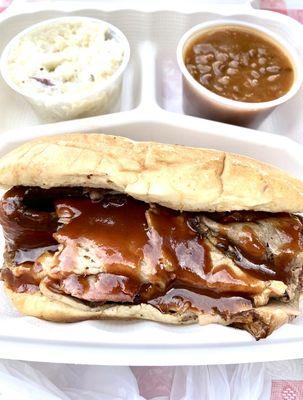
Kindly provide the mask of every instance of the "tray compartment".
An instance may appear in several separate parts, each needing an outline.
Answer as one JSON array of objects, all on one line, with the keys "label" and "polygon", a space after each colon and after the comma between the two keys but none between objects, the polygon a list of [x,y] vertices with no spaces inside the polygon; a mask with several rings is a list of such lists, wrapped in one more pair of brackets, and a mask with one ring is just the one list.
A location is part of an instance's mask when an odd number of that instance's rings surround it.
[{"label": "tray compartment", "polygon": [[[298,318],[295,322],[282,327],[265,340],[257,342],[246,332],[227,327],[215,325],[202,326],[194,325],[181,327],[159,324],[148,321],[89,321],[72,324],[57,324],[19,315],[11,306],[0,286],[0,301],[1,305],[0,316],[1,325],[0,334],[0,357],[40,361],[80,363],[108,365],[186,365],[219,364],[230,363],[231,358],[234,363],[293,358],[301,358],[303,354],[303,317]],[[259,158],[285,168],[297,176],[302,177],[303,164],[300,147],[288,138],[246,130],[244,136],[242,128],[226,130],[223,123],[220,130],[217,123],[192,119],[190,126],[187,117],[165,112],[165,120],[159,121],[153,120],[148,113],[142,113],[140,120],[134,117],[134,112],[117,113],[115,121],[109,115],[106,121],[95,118],[64,123],[53,124],[27,128],[23,130],[22,134],[9,141],[10,132],[3,134],[0,146],[0,155],[24,141],[38,136],[76,131],[81,132],[102,132],[110,134],[117,134],[137,140],[156,140],[164,142],[211,147],[238,152]]]},{"label": "tray compartment", "polygon": [[[176,48],[178,41],[184,32],[192,26],[200,22],[220,18],[237,18],[262,25],[283,36],[285,40],[295,45],[303,59],[303,45],[300,40],[303,30],[299,23],[285,16],[273,12],[256,10],[247,6],[247,11],[243,14],[243,4],[240,13],[235,13],[233,8],[211,5],[212,12],[204,11],[193,13],[185,13],[173,11],[163,11],[147,12],[132,10],[103,11],[101,6],[97,9],[81,9],[73,11],[46,10],[12,16],[1,21],[1,26],[0,51],[9,40],[18,32],[28,26],[45,19],[68,15],[81,15],[90,16],[106,20],[120,28],[128,37],[131,47],[131,60],[124,79],[121,101],[120,111],[139,110],[143,106],[155,112],[160,109],[174,113],[183,114],[181,77],[176,61]],[[300,132],[303,128],[303,117],[296,111],[303,106],[303,90],[296,97],[273,112],[262,124],[258,130],[282,134],[303,142]],[[23,99],[13,93],[0,78],[0,102],[6,106],[0,108],[1,131],[39,124],[39,120],[30,107]],[[207,6],[203,3],[200,10],[207,10]]]},{"label": "tray compartment", "polygon": [[[1,21],[0,51],[4,44],[16,33],[27,26],[44,19],[66,15],[86,15],[104,19],[118,26],[127,36],[131,44],[132,58],[124,83],[121,104],[121,112],[107,115],[40,126],[28,105],[13,96],[0,81],[0,106],[1,130],[0,155],[28,140],[39,136],[73,132],[100,132],[125,136],[137,140],[149,140],[195,146],[201,146],[236,152],[266,161],[283,168],[303,179],[302,147],[285,136],[275,135],[183,115],[180,109],[180,78],[176,72],[175,49],[177,41],[184,31],[204,18],[212,18],[222,11],[222,5],[218,5],[217,11],[212,13],[200,11],[195,14],[159,11],[153,13],[129,10],[107,12],[99,9],[66,12],[55,10],[45,10],[11,17]],[[294,323],[283,326],[266,340],[257,342],[246,332],[222,326],[212,325],[202,327],[195,325],[182,327],[163,325],[146,321],[88,321],[75,324],[56,324],[18,315],[0,288],[0,357],[14,359],[108,365],[192,365],[254,362],[303,357],[303,317],[297,318]],[[300,101],[295,98],[293,114],[288,109],[269,122],[274,130],[288,128],[287,133],[297,131],[300,124]],[[247,8],[248,18],[258,18],[268,25],[268,18],[278,28],[285,27],[285,17],[266,13],[262,19],[260,12]],[[299,40],[301,31],[296,24],[290,25],[286,30]],[[167,75],[172,77],[168,86]],[[176,98],[172,102],[172,95],[177,94]],[[0,247],[4,243],[0,236]]]},{"label": "tray compartment", "polygon": [[[127,111],[136,108],[140,102],[141,84],[141,66],[140,55],[138,48],[140,42],[136,33],[133,27],[137,25],[133,21],[139,19],[134,15],[128,19],[129,25],[125,23],[121,25],[121,12],[118,11],[109,13],[93,10],[66,14],[61,11],[43,11],[32,14],[25,14],[13,16],[1,22],[0,29],[1,29],[0,42],[0,55],[7,42],[19,32],[27,27],[46,19],[69,15],[83,15],[103,19],[119,27],[126,35],[130,43],[131,49],[131,56],[129,64],[125,72],[122,89],[121,101],[117,108],[117,112],[122,111]],[[0,131],[4,131],[21,127],[28,126],[37,125],[41,123],[29,104],[20,96],[14,93],[5,83],[0,76],[0,102],[3,106],[0,109],[0,120],[1,122]],[[137,32],[140,27],[136,27]]]},{"label": "tray compartment", "polygon": [[[303,60],[303,44],[300,38],[299,31],[303,32],[303,29],[295,23],[293,27],[288,17],[279,16],[280,24],[276,19],[276,14],[272,12],[266,12],[266,18],[261,15],[259,10],[252,13],[227,15],[204,12],[186,15],[177,13],[171,16],[166,15],[166,23],[164,18],[161,24],[161,19],[157,20],[158,26],[158,32],[156,60],[157,70],[157,101],[160,107],[168,111],[179,113],[183,113],[182,100],[182,85],[181,74],[178,67],[176,59],[176,49],[178,42],[182,35],[191,27],[201,22],[219,19],[238,19],[249,22],[256,23],[267,28],[280,35],[293,46],[295,46]],[[303,103],[303,91],[301,90],[292,100],[280,106],[267,117],[259,127],[258,130],[287,135],[296,139],[303,140],[298,136],[298,132],[303,125],[302,117],[296,111],[297,107]],[[165,40],[160,41],[160,37],[165,37]],[[172,26],[174,27],[174,32],[170,31]]]}]

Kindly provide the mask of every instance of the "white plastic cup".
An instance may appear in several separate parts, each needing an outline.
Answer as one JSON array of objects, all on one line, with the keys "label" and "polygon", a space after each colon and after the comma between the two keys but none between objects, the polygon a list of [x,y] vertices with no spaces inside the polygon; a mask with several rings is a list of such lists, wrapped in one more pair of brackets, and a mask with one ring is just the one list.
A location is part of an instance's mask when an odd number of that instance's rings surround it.
[{"label": "white plastic cup", "polygon": [[[267,29],[256,24],[244,22],[236,20],[215,20],[196,25],[186,32],[181,38],[178,44],[177,51],[177,61],[182,74],[183,86],[183,108],[185,113],[194,116],[201,117],[237,125],[256,127],[278,106],[284,103],[294,97],[302,85],[303,75],[303,66],[300,58],[296,50],[279,36]],[[276,99],[270,101],[254,103],[238,101],[221,96],[209,90],[194,79],[187,69],[184,60],[186,51],[190,44],[203,33],[221,28],[233,26],[247,28],[262,36],[266,39],[278,46],[289,59],[294,69],[294,80],[292,85],[286,94]]]},{"label": "white plastic cup", "polygon": [[[4,80],[10,88],[25,98],[30,103],[41,120],[47,122],[52,122],[92,116],[118,111],[122,85],[123,74],[128,64],[130,56],[130,48],[128,40],[122,32],[116,27],[102,20],[88,17],[61,17],[59,18],[51,19],[35,24],[16,35],[6,46],[2,54],[0,62],[0,71]],[[76,97],[74,93],[70,95],[67,94],[55,96],[37,93],[29,93],[18,86],[10,77],[9,72],[8,59],[11,51],[16,45],[21,38],[32,32],[41,30],[49,26],[79,21],[99,23],[107,26],[111,35],[122,45],[124,54],[123,59],[120,65],[113,75],[101,83],[96,83],[96,87],[85,93],[80,93]]]}]

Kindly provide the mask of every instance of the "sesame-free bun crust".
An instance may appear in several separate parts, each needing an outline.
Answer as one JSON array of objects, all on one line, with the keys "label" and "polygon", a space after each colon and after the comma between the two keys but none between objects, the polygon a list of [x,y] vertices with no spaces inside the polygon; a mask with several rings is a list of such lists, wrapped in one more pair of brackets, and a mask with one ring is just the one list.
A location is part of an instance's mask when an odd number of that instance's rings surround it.
[{"label": "sesame-free bun crust", "polygon": [[31,186],[38,186],[46,188],[60,186],[81,186],[113,189],[130,195],[137,199],[147,202],[154,202],[177,210],[200,211],[211,211],[248,210],[279,212],[303,212],[303,183],[280,170],[272,166],[247,157],[221,151],[148,142],[137,142],[121,137],[98,134],[64,134],[45,137],[26,143],[7,154],[0,161],[0,185],[7,187],[18,185]]},{"label": "sesame-free bun crust", "polygon": [[290,321],[299,314],[298,303],[298,299],[291,303],[285,303],[273,300],[267,305],[260,307],[238,312],[231,315],[229,319],[224,319],[219,315],[215,313],[196,313],[190,312],[170,314],[161,312],[153,306],[147,304],[133,305],[106,305],[102,306],[97,309],[86,310],[79,307],[77,301],[73,300],[62,295],[57,295],[57,299],[52,299],[39,292],[31,294],[25,293],[17,293],[5,287],[6,293],[18,311],[25,315],[55,322],[76,322],[86,320],[115,319],[129,320],[134,319],[142,319],[177,325],[197,323],[203,325],[214,323],[225,325],[231,325],[248,331],[257,339],[265,338],[280,326]]},{"label": "sesame-free bun crust", "polygon": [[69,296],[52,293],[49,298],[40,291],[33,293],[18,293],[10,289],[5,285],[5,292],[19,312],[25,315],[32,316],[42,319],[55,322],[75,322],[93,319],[144,319],[173,324],[181,324],[192,323],[197,320],[197,316],[190,312],[182,314],[164,314],[154,307],[148,304],[130,305],[117,304],[105,305],[94,308],[86,306]]}]

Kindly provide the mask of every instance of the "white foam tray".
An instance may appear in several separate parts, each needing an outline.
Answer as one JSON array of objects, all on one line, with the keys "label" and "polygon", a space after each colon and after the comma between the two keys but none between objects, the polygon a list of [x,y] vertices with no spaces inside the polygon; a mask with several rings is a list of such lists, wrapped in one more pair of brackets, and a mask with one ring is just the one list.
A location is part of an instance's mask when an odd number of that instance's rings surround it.
[{"label": "white foam tray", "polygon": [[[24,6],[22,14],[16,6],[0,18],[0,51],[8,40],[23,28],[44,19],[69,14],[93,16],[107,20],[121,28],[130,40],[132,56],[124,83],[120,113],[47,125],[41,125],[27,104],[13,94],[0,81],[0,156],[20,143],[32,138],[48,134],[75,132],[101,132],[125,136],[138,140],[151,140],[220,149],[245,154],[281,167],[303,179],[303,168],[302,147],[290,138],[295,138],[300,142],[300,132],[303,119],[298,111],[301,107],[303,91],[290,103],[280,108],[264,122],[262,128],[277,133],[273,134],[238,127],[183,115],[181,111],[181,96],[180,75],[176,67],[175,50],[178,39],[189,27],[204,20],[218,18],[239,18],[258,23],[278,32],[295,45],[303,56],[303,46],[300,41],[303,31],[298,23],[282,15],[252,9],[247,2],[233,0],[234,4],[212,2],[210,7],[207,2],[190,0],[174,4],[157,1],[136,3],[136,0],[126,2],[100,0],[96,2],[62,2],[54,1],[51,5],[35,3]],[[275,332],[267,339],[256,342],[247,332],[217,325],[201,326],[169,326],[146,321],[88,321],[75,324],[56,324],[18,315],[12,308],[0,288],[0,358],[56,362],[110,365],[191,365],[235,363],[303,358],[303,317],[297,318],[293,323],[285,325]],[[170,5],[175,11],[162,10]]]}]

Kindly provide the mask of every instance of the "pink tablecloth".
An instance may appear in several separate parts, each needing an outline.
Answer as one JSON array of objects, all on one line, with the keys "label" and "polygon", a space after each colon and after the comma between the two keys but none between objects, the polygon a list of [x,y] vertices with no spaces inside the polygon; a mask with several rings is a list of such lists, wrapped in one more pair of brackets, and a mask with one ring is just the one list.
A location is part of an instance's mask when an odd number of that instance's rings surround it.
[{"label": "pink tablecloth", "polygon": [[[283,400],[303,400],[303,368],[298,371],[299,361],[295,364],[287,363],[274,364],[273,362],[271,367],[259,364],[256,371],[248,373],[249,367],[241,367],[231,366],[231,368],[219,371],[221,373],[220,382],[224,382],[225,377],[229,376],[230,380],[229,388],[231,392],[218,395],[220,391],[214,391],[213,394],[208,390],[206,396],[204,392],[202,398],[201,379],[207,384],[214,387],[217,385],[209,378],[206,383],[205,376],[219,373],[213,369],[216,367],[207,367],[207,371],[198,370],[199,367],[187,367],[183,369],[172,367],[133,367],[131,370],[136,379],[138,386],[138,399],[150,399],[155,398],[160,399],[182,399],[195,400],[199,398],[208,399],[238,399],[242,398],[256,400],[254,399]],[[257,6],[263,9],[273,10],[290,16],[302,22],[303,22],[303,0],[260,0],[254,2]],[[236,394],[237,390],[232,385],[233,380],[237,379],[241,381],[244,373],[244,377],[245,385],[252,385],[249,389],[248,394],[241,391],[240,397]],[[259,388],[264,387],[263,394],[254,392],[255,386],[252,378],[252,374],[257,379],[263,379],[267,376],[270,382],[270,388],[263,382],[261,387],[260,382],[255,382]],[[0,12],[9,6],[12,0],[0,0]],[[26,366],[34,371],[39,368],[36,363],[32,363]],[[285,368],[284,366],[293,370],[284,375],[278,371]],[[183,393],[181,398],[172,391],[176,391],[176,386]],[[191,382],[200,382],[199,387],[196,388],[192,387]],[[103,390],[100,399],[106,398],[117,398],[104,396]],[[118,398],[121,399],[131,399],[128,395]],[[85,398],[94,398],[87,392]],[[69,399],[77,398],[70,395]],[[16,368],[21,368],[19,363]],[[179,387],[183,385],[184,390]],[[253,382],[248,382],[250,378]],[[262,367],[264,369],[261,374]]]}]

